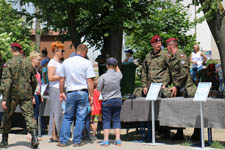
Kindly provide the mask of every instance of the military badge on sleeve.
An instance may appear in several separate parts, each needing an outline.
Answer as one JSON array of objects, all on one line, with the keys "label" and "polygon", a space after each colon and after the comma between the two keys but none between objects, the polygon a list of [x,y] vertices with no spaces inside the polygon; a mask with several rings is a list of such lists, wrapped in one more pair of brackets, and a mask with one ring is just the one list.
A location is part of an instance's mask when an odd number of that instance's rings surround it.
[{"label": "military badge on sleeve", "polygon": [[180,63],[183,65],[185,64],[185,61],[183,60],[182,59]]}]

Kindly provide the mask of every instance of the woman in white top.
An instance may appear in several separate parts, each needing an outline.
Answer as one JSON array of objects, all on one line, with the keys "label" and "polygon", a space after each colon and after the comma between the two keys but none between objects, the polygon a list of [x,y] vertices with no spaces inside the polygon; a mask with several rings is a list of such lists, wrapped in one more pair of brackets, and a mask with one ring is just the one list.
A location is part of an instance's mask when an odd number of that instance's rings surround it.
[{"label": "woman in white top", "polygon": [[207,60],[207,58],[204,53],[202,53],[199,49],[199,47],[196,43],[193,48],[194,50],[191,54],[190,61],[192,64],[192,79],[195,83],[195,77],[197,72],[203,69],[203,65]]},{"label": "woman in white top", "polygon": [[51,49],[54,55],[52,59],[49,62],[47,67],[48,69],[49,90],[49,95],[50,111],[49,128],[48,135],[52,137],[49,139],[53,142],[58,142],[59,140],[59,136],[61,125],[62,120],[63,116],[63,111],[61,107],[62,103],[59,100],[59,81],[60,77],[58,74],[58,73],[60,70],[61,65],[60,60],[63,56],[64,50],[63,51],[64,45],[60,42],[56,41],[51,44]]}]

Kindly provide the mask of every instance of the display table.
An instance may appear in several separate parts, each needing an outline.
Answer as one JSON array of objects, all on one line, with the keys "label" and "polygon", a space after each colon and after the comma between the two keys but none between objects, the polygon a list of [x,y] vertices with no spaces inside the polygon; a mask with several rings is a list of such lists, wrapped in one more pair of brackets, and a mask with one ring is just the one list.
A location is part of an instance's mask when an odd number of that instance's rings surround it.
[{"label": "display table", "polygon": [[[166,98],[161,100],[160,104],[160,108],[158,120],[160,121],[160,125],[164,126],[177,127],[195,127],[200,128],[200,108],[199,110],[200,105],[199,102],[193,102],[193,98],[188,98],[178,97],[176,98]],[[225,128],[225,100],[223,99],[208,98],[207,102],[203,103],[204,125],[205,128]]]},{"label": "display table", "polygon": [[[141,121],[139,122],[147,121],[151,121],[151,101],[147,101],[146,102],[145,97],[138,97],[138,98],[131,100],[126,100],[124,101],[122,106],[120,118],[121,122],[134,122]],[[155,119],[158,120],[159,109],[159,105],[160,101],[156,101],[155,104]]]},{"label": "display table", "polygon": [[[200,128],[200,117],[199,102],[193,102],[193,98],[175,97],[177,98],[166,98],[155,101],[155,119],[159,121],[161,126],[180,127],[189,127],[193,128],[196,127]],[[121,122],[140,122],[151,121],[151,101],[146,101],[144,97],[138,97],[132,100],[129,99],[124,101],[122,106],[120,120],[121,118]],[[205,128],[225,128],[225,100],[223,99],[208,98],[207,102],[203,103],[204,123]],[[49,110],[50,106],[48,102],[48,96],[44,96],[44,101],[41,105],[40,111],[42,116],[49,116]],[[21,111],[18,105],[16,112],[21,112]],[[0,106],[0,112],[2,112],[2,108]]]}]

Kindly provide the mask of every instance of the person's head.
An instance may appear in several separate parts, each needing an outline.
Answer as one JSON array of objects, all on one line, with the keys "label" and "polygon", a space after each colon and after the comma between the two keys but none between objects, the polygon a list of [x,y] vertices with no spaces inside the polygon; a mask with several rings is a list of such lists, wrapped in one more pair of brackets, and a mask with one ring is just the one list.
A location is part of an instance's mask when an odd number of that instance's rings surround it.
[{"label": "person's head", "polygon": [[51,49],[54,55],[55,56],[59,58],[60,60],[63,56],[64,51],[63,47],[64,49],[64,44],[60,43],[62,42],[57,41],[55,43],[54,41],[51,45]]},{"label": "person's head", "polygon": [[41,52],[42,57],[47,57],[48,53],[47,48],[44,48]]},{"label": "person's head", "polygon": [[116,58],[112,57],[111,57],[107,59],[106,63],[107,69],[116,69],[116,68],[118,64],[118,62]]},{"label": "person's head", "polygon": [[133,53],[134,52],[130,49],[125,51],[126,55],[128,58],[131,57],[132,57]]},{"label": "person's head", "polygon": [[210,72],[214,72],[215,70],[215,64],[213,63],[214,64],[209,64],[207,67],[207,71]]},{"label": "person's head", "polygon": [[21,54],[21,53],[23,50],[22,46],[18,43],[17,42],[13,42],[12,44],[11,42],[11,50],[14,55],[16,53],[20,54]]},{"label": "person's head", "polygon": [[193,48],[195,53],[197,53],[199,50],[199,45],[195,44]]},{"label": "person's head", "polygon": [[88,47],[84,44],[79,44],[76,50],[76,53],[80,55],[85,58],[86,58],[88,51]]},{"label": "person's head", "polygon": [[31,62],[33,67],[39,67],[41,62],[41,54],[39,52],[33,51],[30,53],[29,59],[30,57]]},{"label": "person's head", "polygon": [[160,36],[159,35],[155,35],[155,37],[154,35],[150,41],[151,44],[153,48],[154,52],[156,52],[156,53],[160,51],[161,49],[162,44],[161,41],[162,40]]},{"label": "person's head", "polygon": [[174,55],[175,54],[177,49],[178,49],[178,42],[176,38],[170,37],[172,38],[167,39],[166,44],[167,42],[167,47],[168,53]]}]

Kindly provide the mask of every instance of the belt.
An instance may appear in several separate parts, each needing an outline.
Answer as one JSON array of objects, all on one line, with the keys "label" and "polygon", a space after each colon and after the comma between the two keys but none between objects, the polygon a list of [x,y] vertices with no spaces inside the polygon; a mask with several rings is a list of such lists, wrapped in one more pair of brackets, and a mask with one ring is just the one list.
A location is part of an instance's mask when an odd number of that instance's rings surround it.
[{"label": "belt", "polygon": [[67,91],[67,93],[75,92],[82,91],[88,92],[88,89],[81,89],[77,90]]}]

